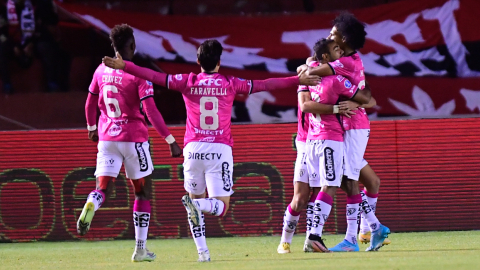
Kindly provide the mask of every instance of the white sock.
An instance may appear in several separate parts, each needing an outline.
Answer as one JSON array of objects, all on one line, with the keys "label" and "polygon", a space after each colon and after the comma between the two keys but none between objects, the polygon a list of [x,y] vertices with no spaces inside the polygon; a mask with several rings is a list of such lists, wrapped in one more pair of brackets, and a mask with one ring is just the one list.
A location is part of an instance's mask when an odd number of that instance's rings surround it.
[{"label": "white sock", "polygon": [[347,204],[346,214],[347,224],[347,229],[345,237],[345,241],[346,240],[353,244],[357,243],[356,237],[357,239],[357,232],[358,224],[357,220],[358,218],[358,214],[360,207],[359,203],[355,203],[351,204]]},{"label": "white sock", "polygon": [[203,199],[195,199],[193,200],[197,207],[197,208],[203,212],[208,213],[215,216],[220,216],[224,213],[225,205],[223,201],[213,198],[205,198]]},{"label": "white sock", "polygon": [[291,243],[294,234],[299,220],[300,216],[298,212],[293,211],[289,205],[286,210],[284,216],[283,228],[282,232],[281,243],[288,242],[286,243]]},{"label": "white sock", "polygon": [[332,208],[333,198],[324,192],[320,192],[315,201],[314,210],[314,215],[313,219],[312,224],[311,234],[314,234],[318,236],[322,236],[324,226],[327,220]]},{"label": "white sock", "polygon": [[[361,232],[364,233],[370,231],[374,231],[380,228],[380,223],[377,217],[376,216],[374,211],[370,205],[368,199],[369,197],[362,192],[364,191],[361,192],[362,196],[362,202],[360,206],[361,206],[362,210],[362,217],[364,220],[368,225],[368,230],[364,231],[365,227],[361,228]],[[372,202],[376,205],[376,198],[372,198]]]},{"label": "white sock", "polygon": [[315,203],[314,202],[310,202],[307,204],[306,211],[306,236],[307,240],[309,236],[310,235],[312,223],[313,219],[314,211],[313,211]]},{"label": "white sock", "polygon": [[101,206],[104,200],[104,196],[105,196],[103,192],[99,190],[94,190],[92,191],[91,191],[87,198],[87,203],[89,202],[93,202],[94,206],[94,210],[97,211]]},{"label": "white sock", "polygon": [[206,243],[205,230],[205,221],[203,213],[199,216],[199,225],[195,226],[193,224],[191,220],[189,218],[189,222],[192,236],[196,245],[198,253],[202,252],[203,251],[208,251],[208,248]]}]

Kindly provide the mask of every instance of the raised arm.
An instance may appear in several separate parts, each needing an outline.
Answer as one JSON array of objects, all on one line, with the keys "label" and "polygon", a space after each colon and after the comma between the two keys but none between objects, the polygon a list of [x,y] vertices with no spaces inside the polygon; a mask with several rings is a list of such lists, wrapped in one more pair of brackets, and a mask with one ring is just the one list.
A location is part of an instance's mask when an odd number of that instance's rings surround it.
[{"label": "raised arm", "polygon": [[182,153],[181,149],[176,142],[175,139],[168,129],[161,114],[158,110],[154,102],[153,98],[147,98],[142,101],[144,110],[149,120],[157,132],[166,140],[170,147],[171,157],[179,157]]},{"label": "raised arm", "polygon": [[154,71],[150,69],[137,66],[129,61],[124,61],[118,51],[116,54],[116,58],[113,58],[106,56],[101,61],[107,66],[113,69],[120,69],[132,75],[152,82],[158,85],[165,87],[167,86],[167,74],[159,72]]},{"label": "raised arm", "polygon": [[270,91],[280,89],[293,88],[299,85],[304,85],[313,86],[318,84],[321,80],[319,76],[306,75],[304,71],[299,76],[295,76],[283,78],[272,78],[264,80],[253,80],[253,85],[251,93],[254,93],[264,91]]},{"label": "raised arm", "polygon": [[314,67],[308,67],[307,72],[306,70],[307,75],[314,75],[318,76],[323,77],[335,74],[333,68],[328,64],[324,64]]}]

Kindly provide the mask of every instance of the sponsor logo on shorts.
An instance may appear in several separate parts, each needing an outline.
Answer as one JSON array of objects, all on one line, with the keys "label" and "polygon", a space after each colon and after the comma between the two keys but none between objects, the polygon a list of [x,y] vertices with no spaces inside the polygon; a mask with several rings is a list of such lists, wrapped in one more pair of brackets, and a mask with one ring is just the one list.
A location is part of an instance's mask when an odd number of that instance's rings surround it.
[{"label": "sponsor logo on shorts", "polygon": [[328,147],[326,147],[324,151],[325,160],[325,164],[326,180],[331,181],[335,180],[336,178],[335,171],[335,167],[333,154],[334,150],[332,148]]},{"label": "sponsor logo on shorts", "polygon": [[304,173],[305,175],[305,170],[304,169],[300,169],[299,176],[302,177],[303,177]]},{"label": "sponsor logo on shorts", "polygon": [[136,144],[135,142],[135,147],[139,161],[140,169],[141,172],[144,172],[148,170],[148,163],[146,154],[142,146],[144,144],[141,142],[137,142]]},{"label": "sponsor logo on shorts", "polygon": [[223,189],[226,191],[231,191],[232,183],[230,177],[229,163],[227,162],[223,162],[222,165],[222,171]]},{"label": "sponsor logo on shorts", "polygon": [[220,159],[222,155],[221,153],[201,153],[189,152],[188,155],[188,159],[201,160],[220,160]]}]

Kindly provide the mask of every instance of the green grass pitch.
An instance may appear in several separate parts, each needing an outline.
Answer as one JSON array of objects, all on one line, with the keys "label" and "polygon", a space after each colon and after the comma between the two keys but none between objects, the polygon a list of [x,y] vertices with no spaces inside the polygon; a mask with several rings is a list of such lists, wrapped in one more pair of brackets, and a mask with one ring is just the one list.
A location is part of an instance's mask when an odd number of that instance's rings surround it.
[{"label": "green grass pitch", "polygon": [[[158,255],[155,262],[134,263],[130,261],[134,246],[134,240],[91,242],[47,242],[0,244],[0,269],[106,269],[211,269],[219,270],[246,269],[351,269],[450,269],[454,270],[465,269],[480,269],[480,231],[467,231],[461,232],[395,233],[390,235],[393,244],[384,247],[378,252],[363,252],[367,245],[361,245],[361,252],[324,254],[302,252],[304,236],[294,236],[291,254],[277,254],[276,249],[280,241],[280,236],[254,237],[213,238],[207,239],[212,259],[211,263],[198,263],[195,246],[192,239],[148,240],[148,247]],[[342,240],[342,235],[326,235],[326,244],[329,248]]]}]

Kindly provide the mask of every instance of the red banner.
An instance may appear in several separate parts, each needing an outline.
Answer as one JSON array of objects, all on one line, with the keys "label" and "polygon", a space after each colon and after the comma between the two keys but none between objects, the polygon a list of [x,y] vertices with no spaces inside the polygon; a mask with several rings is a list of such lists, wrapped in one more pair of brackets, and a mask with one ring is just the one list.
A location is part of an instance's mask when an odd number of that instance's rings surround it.
[{"label": "red banner", "polygon": [[[135,232],[132,223],[133,193],[122,172],[115,183],[116,189],[111,198],[96,214],[90,232],[83,238],[76,233],[76,222],[88,194],[95,186],[94,171],[96,152],[95,144],[87,140],[86,130],[63,130],[59,131],[0,132],[0,242],[34,241],[38,240],[107,239],[132,239]],[[392,121],[373,121],[371,136],[366,158],[382,180],[381,193],[377,209],[380,220],[394,231],[470,230],[479,229],[480,217],[471,214],[479,211],[480,187],[478,180],[480,159],[479,155],[480,143],[477,138],[480,131],[480,119],[467,119]],[[227,216],[222,219],[207,217],[207,236],[257,235],[281,234],[283,213],[293,194],[293,167],[296,154],[293,143],[296,127],[293,123],[273,125],[234,125],[234,192]],[[152,150],[155,169],[153,174],[154,188],[149,238],[170,238],[187,237],[189,233],[185,210],[179,200],[184,193],[181,159],[168,158],[167,144],[152,131]],[[326,228],[329,233],[343,233],[346,227],[345,216],[345,195],[339,191]],[[184,128],[171,128],[177,140],[181,140]],[[298,232],[304,232],[305,228],[303,213]]]}]

